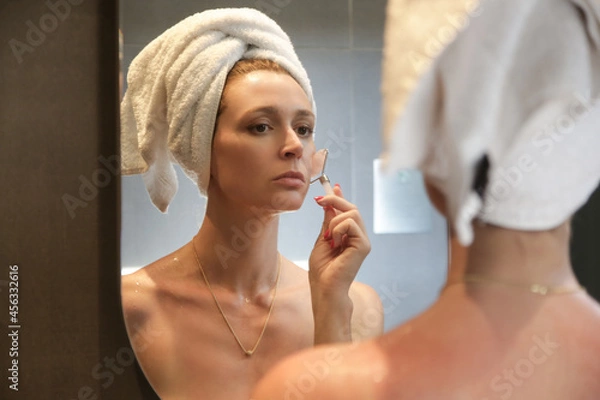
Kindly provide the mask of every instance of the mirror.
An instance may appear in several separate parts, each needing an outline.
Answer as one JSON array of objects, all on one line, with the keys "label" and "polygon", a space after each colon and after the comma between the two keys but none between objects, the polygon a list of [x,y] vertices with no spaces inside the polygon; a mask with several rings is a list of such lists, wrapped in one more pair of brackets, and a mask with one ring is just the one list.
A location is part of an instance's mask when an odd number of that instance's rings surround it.
[{"label": "mirror", "polygon": [[[386,325],[389,329],[425,308],[434,300],[445,276],[445,222],[432,210],[428,208],[424,214],[431,213],[432,221],[429,231],[413,235],[373,234],[373,161],[379,157],[382,145],[380,135],[380,69],[385,1],[354,1],[351,14],[348,1],[232,1],[227,2],[207,1],[161,1],[121,0],[121,23],[124,40],[124,70],[146,44],[183,18],[206,9],[218,7],[253,7],[263,11],[275,20],[291,38],[311,80],[318,109],[316,148],[329,148],[327,172],[332,184],[339,183],[347,197],[358,206],[369,230],[372,249],[357,278],[378,290],[384,304]],[[193,183],[178,170],[180,188],[166,214],[161,214],[151,203],[140,176],[124,176],[122,187],[122,259],[123,273],[129,273],[168,254],[190,240],[197,231],[203,219],[206,204]],[[322,213],[312,202],[311,198],[323,194],[322,187],[313,184],[302,207],[298,212],[283,215],[280,225],[280,252],[304,267],[322,221]],[[394,264],[392,255],[399,251],[407,262],[405,267]],[[431,248],[441,249],[432,253]]]},{"label": "mirror", "polygon": [[[386,331],[426,308],[435,300],[446,275],[446,226],[444,220],[431,208],[421,212],[432,220],[427,230],[414,234],[374,234],[374,162],[381,152],[380,125],[380,74],[385,1],[337,1],[321,2],[314,0],[300,2],[275,0],[217,2],[213,1],[157,1],[121,0],[124,41],[124,69],[144,46],[166,29],[193,13],[217,7],[255,7],[266,13],[278,22],[291,38],[312,82],[318,109],[316,147],[329,149],[327,172],[332,182],[339,182],[346,196],[358,206],[368,228],[372,249],[358,276],[358,280],[372,286],[378,293],[383,303]],[[140,176],[123,177],[123,206],[122,257],[123,274],[128,274],[172,252],[188,242],[195,235],[203,220],[206,204],[195,186],[178,170],[180,187],[166,215],[161,215],[150,202]],[[282,254],[304,268],[322,222],[322,212],[308,199],[298,212],[281,215],[279,248]],[[407,175],[402,177],[409,194],[419,190],[419,178]],[[143,345],[164,333],[159,326],[149,329],[139,345]],[[307,197],[323,195],[321,186],[310,187]],[[405,262],[397,264],[398,254]],[[413,207],[415,203],[405,202],[406,207]],[[164,385],[177,384],[163,381]]]},{"label": "mirror", "polygon": [[[381,151],[380,126],[380,74],[385,1],[287,1],[273,0],[216,2],[212,1],[121,0],[121,25],[124,41],[123,67],[125,74],[132,59],[153,39],[185,17],[204,10],[219,7],[252,7],[261,10],[275,20],[290,37],[311,80],[318,112],[315,143],[317,149],[328,148],[327,174],[332,184],[339,183],[346,197],[360,208],[373,249],[362,266],[357,279],[375,289],[381,298],[386,329],[390,329],[429,306],[436,298],[446,274],[446,222],[426,203],[414,204],[428,219],[428,230],[415,234],[374,234],[373,190],[374,178],[373,166]],[[122,274],[128,274],[169,254],[187,243],[197,232],[203,220],[206,204],[195,185],[178,168],[179,188],[166,214],[162,214],[152,205],[140,176],[124,176],[122,182]],[[305,268],[323,219],[323,212],[310,198],[324,194],[322,185],[311,185],[301,210],[280,216],[278,249],[288,259]],[[145,332],[133,339],[134,347],[145,349],[154,340],[160,340],[167,334],[159,324],[149,326]],[[147,375],[153,376],[152,365],[165,364],[165,358],[151,359],[137,352],[138,358]],[[414,191],[424,194],[420,179],[405,180],[406,192],[413,197]],[[143,324],[145,316],[140,312],[132,317],[128,325],[130,334]],[[149,379],[154,388],[166,388],[187,378],[179,377],[167,382]],[[229,333],[218,318],[215,322],[223,336]],[[395,261],[399,255],[408,262],[400,266]],[[242,357],[239,364],[244,367],[250,361]],[[236,398],[233,390],[230,398]]]}]

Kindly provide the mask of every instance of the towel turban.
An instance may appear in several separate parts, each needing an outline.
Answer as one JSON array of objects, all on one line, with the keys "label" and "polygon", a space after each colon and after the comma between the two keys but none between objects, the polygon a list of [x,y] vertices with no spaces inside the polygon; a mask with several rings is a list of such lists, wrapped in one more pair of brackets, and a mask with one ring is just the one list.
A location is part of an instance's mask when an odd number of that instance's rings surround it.
[{"label": "towel turban", "polygon": [[306,72],[296,54],[289,38],[276,22],[257,10],[247,8],[233,9],[226,8],[205,11],[188,17],[166,31],[145,47],[131,63],[127,78],[128,87],[121,105],[121,159],[122,175],[143,173],[143,179],[152,201],[159,210],[165,212],[177,190],[178,182],[173,163],[180,165],[187,176],[196,183],[202,195],[206,195],[210,174],[210,162],[212,139],[219,104],[227,75],[236,62],[242,59],[265,59],[274,61],[288,71],[306,93],[315,110],[311,86]]},{"label": "towel turban", "polygon": [[[522,230],[544,230],[553,228],[565,221],[588,199],[600,181],[600,3],[593,0],[498,0],[466,1],[430,0],[426,1],[390,0],[388,4],[384,51],[383,83],[385,160],[391,171],[403,168],[418,168],[445,195],[448,218],[462,244],[467,245],[473,240],[472,219],[476,219],[506,228]],[[476,186],[478,166],[487,164],[481,160],[489,160],[486,188]]]}]

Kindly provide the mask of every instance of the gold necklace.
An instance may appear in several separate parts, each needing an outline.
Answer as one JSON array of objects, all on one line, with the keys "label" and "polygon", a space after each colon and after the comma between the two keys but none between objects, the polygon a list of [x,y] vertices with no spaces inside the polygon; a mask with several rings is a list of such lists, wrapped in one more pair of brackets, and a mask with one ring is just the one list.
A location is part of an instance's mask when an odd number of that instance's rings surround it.
[{"label": "gold necklace", "polygon": [[462,283],[487,284],[494,284],[514,288],[525,289],[534,294],[542,296],[551,295],[563,295],[575,293],[581,291],[587,291],[584,287],[578,285],[574,287],[564,286],[554,286],[544,285],[536,283],[530,284],[508,282],[474,274],[465,274],[462,279],[450,282],[445,285],[442,291],[452,285]]},{"label": "gold necklace", "polygon": [[278,285],[280,280],[281,266],[281,254],[278,253],[278,267],[276,281],[274,288],[273,298],[270,305],[268,313],[265,320],[264,325],[258,338],[253,348],[249,350],[244,347],[225,314],[214,292],[213,291],[205,273],[200,262],[194,243],[192,241],[192,245],[197,263],[203,277],[204,281],[208,288],[221,315],[238,344],[246,356],[252,356],[259,345],[265,332],[274,306]]}]

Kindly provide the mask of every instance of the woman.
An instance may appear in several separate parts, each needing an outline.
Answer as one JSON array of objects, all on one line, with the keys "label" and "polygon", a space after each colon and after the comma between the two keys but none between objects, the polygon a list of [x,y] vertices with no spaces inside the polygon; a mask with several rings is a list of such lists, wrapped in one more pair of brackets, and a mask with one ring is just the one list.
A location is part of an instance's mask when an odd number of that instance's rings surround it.
[{"label": "woman", "polygon": [[[220,67],[213,73],[190,68],[196,58],[181,67],[178,85],[192,75],[205,74],[197,86],[184,85],[192,92],[204,84],[199,95],[200,105],[190,107],[203,117],[196,117],[188,133],[169,132],[167,142],[186,135],[192,149],[205,157],[186,156],[190,149],[168,143],[173,156],[196,181],[207,197],[206,214],[197,235],[185,246],[123,279],[122,292],[125,318],[132,343],[141,366],[158,395],[164,399],[247,399],[253,386],[270,367],[286,356],[316,344],[364,339],[382,333],[381,304],[373,289],[352,281],[370,248],[363,222],[355,206],[344,199],[340,187],[336,186],[333,194],[314,199],[324,210],[323,225],[310,258],[308,273],[280,255],[277,250],[278,214],[300,208],[307,193],[315,150],[313,135],[315,112],[308,80],[288,41],[268,48],[280,56],[255,51],[261,40],[253,41],[255,31],[287,39],[275,23],[255,10],[224,10],[200,13],[193,30],[185,20],[181,31],[193,43],[205,38],[198,27],[209,26],[211,36],[218,26],[226,33],[195,53],[202,59],[218,59],[210,65],[226,65],[240,43],[241,50],[229,67]],[[159,188],[168,172],[153,171],[151,165],[146,180],[156,205],[168,204],[167,189]],[[146,135],[152,136],[154,126],[186,126],[174,116],[169,122],[137,122],[136,126],[151,126]],[[166,115],[190,115],[176,110],[185,99],[178,98],[176,88],[166,91],[180,102],[167,103]],[[166,63],[165,76],[177,75],[172,70],[190,50],[186,48]],[[209,131],[208,149],[195,149],[194,137]],[[362,316],[375,310],[380,319],[365,325]],[[210,91],[212,86],[223,87],[213,107]],[[210,48],[232,39],[237,42],[232,48]],[[193,124],[210,118],[215,122],[208,127]],[[158,56],[150,51],[142,56],[154,61]],[[213,82],[221,73],[224,78],[222,86]],[[123,104],[134,103],[132,91]],[[158,156],[146,158],[159,165]],[[227,31],[237,24],[235,36]],[[205,188],[202,171],[208,171]],[[248,57],[248,51],[254,51],[257,58]]]},{"label": "woman", "polygon": [[[578,284],[569,259],[570,219],[600,182],[600,100],[600,76],[597,66],[600,61],[600,8],[596,1],[508,1],[486,2],[468,18],[461,14],[466,29],[435,58],[391,120],[401,117],[396,126],[386,126],[393,138],[387,148],[391,168],[420,168],[425,176],[429,198],[451,225],[451,270],[439,298],[429,310],[383,336],[356,346],[335,345],[305,351],[283,362],[260,382],[251,399],[261,400],[286,398],[319,399],[413,399],[484,400],[501,399],[590,400],[600,398],[600,305]],[[423,49],[417,39],[407,50],[401,40],[408,32],[394,21],[394,16],[411,20],[434,18],[436,11],[423,6],[424,15],[406,14],[413,2],[391,1],[387,9],[385,85],[405,85],[406,80],[398,78],[399,64],[411,50]],[[320,376],[311,373],[307,366],[327,365]],[[441,26],[457,15],[439,12]],[[446,6],[464,6],[463,2],[444,2]],[[404,94],[386,93],[397,100]],[[386,113],[393,102],[386,98]],[[412,38],[432,38],[426,33]],[[439,25],[432,32],[443,32]],[[397,37],[388,34],[396,29]]]}]

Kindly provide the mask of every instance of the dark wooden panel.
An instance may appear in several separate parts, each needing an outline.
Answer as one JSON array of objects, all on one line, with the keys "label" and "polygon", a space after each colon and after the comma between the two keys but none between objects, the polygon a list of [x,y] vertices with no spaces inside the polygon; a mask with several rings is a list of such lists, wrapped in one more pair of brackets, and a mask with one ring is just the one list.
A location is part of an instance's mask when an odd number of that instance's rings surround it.
[{"label": "dark wooden panel", "polygon": [[[117,0],[2,0],[0,4],[0,181],[2,192],[0,199],[0,320],[2,326],[0,344],[0,399],[149,399],[147,383],[136,371],[123,323],[119,297],[119,176],[109,163],[106,167],[101,160],[116,160],[118,133],[118,19]],[[9,354],[12,341],[6,332],[9,324],[9,268],[18,264],[18,320],[8,332],[18,331],[18,353]],[[13,360],[18,360],[18,392],[11,389],[6,375]]]},{"label": "dark wooden panel", "polygon": [[582,207],[574,217],[572,225],[573,230],[571,248],[571,256],[574,269],[581,283],[596,300],[600,301],[600,185],[583,208]]}]

